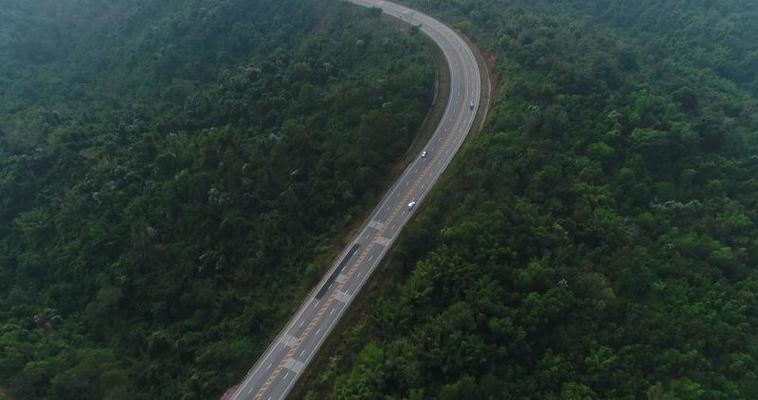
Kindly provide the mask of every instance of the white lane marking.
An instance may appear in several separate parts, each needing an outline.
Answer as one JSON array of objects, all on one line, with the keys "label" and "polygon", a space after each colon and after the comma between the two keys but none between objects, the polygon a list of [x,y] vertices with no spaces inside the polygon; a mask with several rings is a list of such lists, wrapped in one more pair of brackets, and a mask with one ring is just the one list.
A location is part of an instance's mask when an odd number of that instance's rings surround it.
[{"label": "white lane marking", "polygon": [[320,301],[321,300],[316,300],[314,304],[314,307],[318,306],[318,305]]},{"label": "white lane marking", "polygon": [[374,257],[373,253],[372,255],[370,255],[368,260],[371,261],[372,261]]},{"label": "white lane marking", "polygon": [[302,358],[305,352],[305,350],[302,350],[299,356]]},{"label": "white lane marking", "polygon": [[318,330],[317,328],[316,335],[319,335],[322,329],[320,327]]},{"label": "white lane marking", "polygon": [[289,375],[289,371],[288,370],[285,374],[285,377],[284,375],[283,379],[287,379]]},{"label": "white lane marking", "polygon": [[396,226],[396,224],[393,224],[390,229],[390,231],[394,231]]},{"label": "white lane marking", "polygon": [[304,324],[305,320],[303,320],[299,325],[299,327],[302,327]]},{"label": "white lane marking", "polygon": [[272,368],[273,363],[272,361],[266,368],[266,371],[270,370],[271,366]]},{"label": "white lane marking", "polygon": [[[362,275],[362,272],[359,272],[357,276],[359,279]],[[373,259],[373,256],[372,257]]]},{"label": "white lane marking", "polygon": [[253,387],[251,387],[247,392],[248,395],[252,394],[252,393],[255,388]]},{"label": "white lane marking", "polygon": [[335,310],[335,308],[332,308],[330,312],[330,315],[333,315]]}]

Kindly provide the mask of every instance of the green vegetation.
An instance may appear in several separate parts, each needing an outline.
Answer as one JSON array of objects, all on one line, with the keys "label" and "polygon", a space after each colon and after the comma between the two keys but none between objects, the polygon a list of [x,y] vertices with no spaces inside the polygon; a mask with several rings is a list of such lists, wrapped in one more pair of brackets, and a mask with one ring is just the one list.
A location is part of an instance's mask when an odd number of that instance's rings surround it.
[{"label": "green vegetation", "polygon": [[636,0],[623,2],[615,0],[586,2],[575,0],[568,0],[571,5],[613,27],[633,36],[651,54],[657,57],[692,63],[698,69],[710,69],[720,76],[737,83],[744,89],[751,91],[754,96],[758,96],[758,47],[755,42],[758,32],[758,3],[747,1],[702,1],[694,3],[680,0],[661,2]]},{"label": "green vegetation", "polygon": [[[17,399],[212,399],[241,377],[328,263],[342,233],[377,200],[379,186],[410,142],[429,102],[433,72],[429,47],[418,35],[402,36],[376,19],[376,13],[328,0],[7,1],[0,12],[0,285],[0,385]],[[543,399],[758,399],[758,44],[758,6],[751,1],[543,0],[407,0],[462,29],[496,57],[500,90],[483,133],[470,141],[395,248],[380,280],[367,292],[360,315],[310,378],[309,398],[376,399],[538,398]]]},{"label": "green vegetation", "polygon": [[572,1],[420,0],[407,1],[461,28],[497,57],[500,88],[485,131],[470,142],[403,236],[362,303],[362,314],[336,342],[337,352],[323,356],[319,370],[310,372],[308,398],[365,399],[758,399],[758,139],[758,102],[755,83],[756,27],[756,5],[750,1]]},{"label": "green vegetation", "polygon": [[0,193],[0,385],[18,399],[214,399],[241,378],[328,264],[347,228],[374,205],[393,165],[408,147],[431,102],[434,73],[431,45],[420,35],[405,36],[380,21],[374,13],[329,0],[87,0],[39,1],[9,0],[0,9]]}]

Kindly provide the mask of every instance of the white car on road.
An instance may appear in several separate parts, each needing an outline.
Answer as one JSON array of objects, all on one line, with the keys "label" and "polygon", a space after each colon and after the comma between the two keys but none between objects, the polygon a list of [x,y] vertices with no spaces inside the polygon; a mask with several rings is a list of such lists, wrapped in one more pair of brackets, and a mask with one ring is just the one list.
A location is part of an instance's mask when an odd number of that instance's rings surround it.
[{"label": "white car on road", "polygon": [[408,203],[408,210],[410,210],[414,208],[416,204],[416,201],[415,200]]}]

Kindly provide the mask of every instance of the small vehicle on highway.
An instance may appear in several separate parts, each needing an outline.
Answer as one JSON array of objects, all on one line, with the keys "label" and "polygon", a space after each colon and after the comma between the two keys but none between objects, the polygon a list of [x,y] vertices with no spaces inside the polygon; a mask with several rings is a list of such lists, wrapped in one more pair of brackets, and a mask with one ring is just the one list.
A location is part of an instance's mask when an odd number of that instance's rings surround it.
[{"label": "small vehicle on highway", "polygon": [[426,158],[427,154],[428,154],[426,150],[424,150],[423,152],[422,150],[421,157],[422,158]]},{"label": "small vehicle on highway", "polygon": [[470,102],[470,109],[473,110],[475,106],[475,104],[472,100],[472,102]]},{"label": "small vehicle on highway", "polygon": [[415,200],[408,203],[408,210],[410,210],[414,208],[416,204],[416,201]]}]

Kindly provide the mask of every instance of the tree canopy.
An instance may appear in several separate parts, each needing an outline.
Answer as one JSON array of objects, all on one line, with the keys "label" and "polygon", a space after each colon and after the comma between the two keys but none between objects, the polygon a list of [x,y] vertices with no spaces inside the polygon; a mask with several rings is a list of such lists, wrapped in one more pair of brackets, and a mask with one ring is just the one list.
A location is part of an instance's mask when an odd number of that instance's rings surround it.
[{"label": "tree canopy", "polygon": [[0,386],[19,399],[205,399],[217,397],[238,381],[331,261],[346,231],[373,206],[418,129],[431,102],[435,72],[431,46],[421,35],[403,35],[368,11],[329,0],[131,0],[31,2],[13,0],[0,9],[0,141]]},{"label": "tree canopy", "polygon": [[448,174],[409,225],[357,309],[346,319],[354,321],[334,342],[335,352],[324,354],[303,388],[308,399],[758,399],[758,245],[757,182],[758,107],[753,70],[733,74],[728,68],[748,61],[755,50],[756,5],[746,1],[583,1],[411,0],[403,2],[430,12],[471,36],[496,63],[497,94],[484,130],[463,148]]}]

